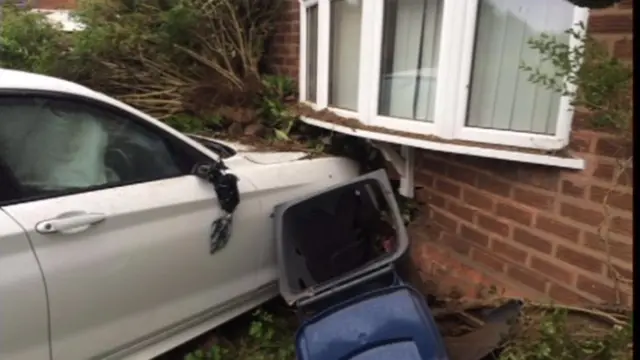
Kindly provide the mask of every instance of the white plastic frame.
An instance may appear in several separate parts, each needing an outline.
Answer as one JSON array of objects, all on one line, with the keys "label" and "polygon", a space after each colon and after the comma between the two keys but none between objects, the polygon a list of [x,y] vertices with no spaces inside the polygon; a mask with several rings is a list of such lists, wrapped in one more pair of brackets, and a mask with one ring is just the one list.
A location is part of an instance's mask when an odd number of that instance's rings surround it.
[{"label": "white plastic frame", "polygon": [[[476,18],[479,0],[444,0],[443,16],[437,74],[434,123],[414,121],[378,115],[378,99],[383,27],[384,0],[345,0],[350,1],[361,1],[362,13],[359,78],[358,112],[328,107],[328,92],[330,53],[330,0],[300,0],[301,5],[300,18],[300,65],[299,81],[301,101],[306,102],[306,79],[307,7],[318,6],[318,58],[316,102],[308,104],[318,109],[328,108],[339,115],[358,119],[364,124],[413,133],[435,135],[441,138],[463,140],[482,143],[548,150],[560,149],[568,145],[573,113],[570,96],[561,98],[555,134],[550,135],[471,127],[466,126],[466,115],[468,104],[468,94],[472,68],[473,49],[476,29]],[[575,7],[574,12],[574,24],[587,23],[589,9]],[[573,37],[570,46],[579,45]]]}]

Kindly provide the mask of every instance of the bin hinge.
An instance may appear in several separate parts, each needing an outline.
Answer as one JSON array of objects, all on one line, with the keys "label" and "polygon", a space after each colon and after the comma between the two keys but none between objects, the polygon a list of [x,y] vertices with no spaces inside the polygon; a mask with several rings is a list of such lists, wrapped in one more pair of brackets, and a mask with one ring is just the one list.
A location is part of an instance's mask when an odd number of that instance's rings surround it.
[{"label": "bin hinge", "polygon": [[389,143],[377,141],[371,141],[373,146],[380,150],[385,159],[391,164],[400,176],[400,184],[398,190],[399,194],[408,198],[414,198],[414,173],[415,149],[412,147],[402,145],[399,154]]}]

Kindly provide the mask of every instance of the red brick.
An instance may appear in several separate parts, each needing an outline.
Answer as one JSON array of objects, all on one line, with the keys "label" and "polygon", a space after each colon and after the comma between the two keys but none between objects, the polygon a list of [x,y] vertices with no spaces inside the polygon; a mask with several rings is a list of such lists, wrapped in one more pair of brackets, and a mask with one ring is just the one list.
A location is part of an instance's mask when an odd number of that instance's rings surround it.
[{"label": "red brick", "polygon": [[559,284],[551,283],[549,291],[549,296],[554,300],[562,304],[569,305],[577,305],[581,304],[590,303],[590,302],[574,292],[567,289]]},{"label": "red brick", "polygon": [[531,268],[538,271],[543,274],[549,277],[559,281],[566,284],[571,285],[573,280],[572,273],[561,267],[552,263],[552,262],[533,256],[530,262]]},{"label": "red brick", "polygon": [[513,239],[517,242],[528,247],[545,254],[550,254],[552,250],[552,244],[547,240],[534,235],[527,231],[516,227],[514,230]]},{"label": "red brick", "polygon": [[533,218],[533,214],[530,210],[526,210],[503,202],[499,202],[496,206],[496,214],[501,217],[517,222],[523,225],[530,225]]},{"label": "red brick", "polygon": [[[414,179],[417,184],[429,187],[433,187],[434,180],[433,176],[427,172],[421,169],[419,169],[415,172],[414,177]],[[391,166],[388,166],[387,173],[391,172],[391,170],[395,173],[396,173],[395,169]]]},{"label": "red brick", "polygon": [[427,170],[436,174],[442,175],[446,176],[447,168],[448,168],[447,163],[443,162],[442,160],[436,159],[422,155],[423,156],[418,156],[417,167]]},{"label": "red brick", "polygon": [[539,229],[549,233],[574,242],[578,242],[580,230],[570,225],[565,224],[557,220],[553,219],[547,217],[542,215],[537,216],[535,227]]},{"label": "red brick", "polygon": [[433,241],[438,242],[442,236],[447,233],[451,233],[451,231],[447,231],[440,225],[434,222],[429,222],[425,225],[423,225],[426,229],[412,233],[412,240],[416,238],[421,241]]},{"label": "red brick", "polygon": [[470,241],[481,246],[487,247],[489,242],[488,236],[473,228],[465,224],[461,224],[460,232],[460,236],[466,240]]},{"label": "red brick", "polygon": [[605,14],[595,14],[589,18],[589,22],[588,29],[590,33],[606,34],[617,33],[631,33],[633,28],[633,22],[631,14],[627,15]]},{"label": "red brick", "polygon": [[444,208],[446,204],[445,198],[428,189],[421,189],[417,192],[419,201],[426,203],[426,205],[437,208]]},{"label": "red brick", "polygon": [[618,280],[629,281],[629,280],[633,281],[633,269],[628,268],[619,266],[614,264],[611,264],[611,268],[612,267],[614,271],[613,272],[609,266],[608,265],[607,271],[608,277],[612,279],[616,279],[616,275],[618,278]]},{"label": "red brick", "polygon": [[595,177],[602,180],[608,181],[612,181],[616,168],[614,165],[605,163],[599,163],[595,169],[593,175]]},{"label": "red brick", "polygon": [[618,3],[618,8],[623,9],[632,9],[633,7],[633,0],[623,0]]},{"label": "red brick", "polygon": [[629,193],[622,193],[622,192],[594,185],[590,189],[590,199],[595,202],[599,204],[604,204],[605,197],[608,195],[606,201],[606,205],[623,210],[632,211],[633,209],[633,195]]},{"label": "red brick", "polygon": [[632,187],[633,185],[633,169],[627,168],[620,174],[620,176],[618,179],[617,184],[623,186],[627,186]]},{"label": "red brick", "polygon": [[503,237],[507,237],[509,234],[509,226],[505,223],[497,220],[489,216],[479,213],[477,216],[477,224],[485,230]]},{"label": "red brick", "polygon": [[[588,122],[591,117],[590,113],[584,111],[576,110],[573,117],[572,126],[574,131],[572,133],[579,132],[583,134],[587,132],[581,129],[591,129],[592,127]],[[591,143],[595,141],[592,135],[589,139],[589,147],[584,149],[579,148],[571,148],[571,143],[569,144],[570,148],[576,151],[583,152],[592,152],[591,147]]]},{"label": "red brick", "polygon": [[517,177],[519,182],[538,188],[551,191],[557,191],[561,172],[554,168],[540,165],[528,164],[520,164],[517,168]]},{"label": "red brick", "polygon": [[614,216],[611,220],[610,227],[610,231],[629,237],[633,235],[633,221],[632,219],[619,216]]},{"label": "red brick", "polygon": [[477,262],[495,271],[502,272],[505,266],[504,262],[492,255],[486,252],[479,249],[474,249],[472,253],[472,259]]},{"label": "red brick", "polygon": [[475,212],[476,211],[466,206],[458,204],[452,201],[450,201],[448,205],[448,209],[450,213],[460,218],[469,222],[473,222],[473,217]]},{"label": "red brick", "polygon": [[524,263],[527,257],[527,253],[522,250],[512,246],[504,242],[493,239],[491,244],[491,248],[494,252],[514,261],[520,263]]},{"label": "red brick", "polygon": [[603,221],[604,217],[603,213],[600,211],[589,209],[581,208],[572,204],[562,203],[560,209],[560,214],[563,216],[582,223],[593,226],[597,226]]},{"label": "red brick", "polygon": [[477,182],[479,190],[480,189],[500,196],[509,197],[510,193],[511,186],[506,182],[497,179],[489,175],[485,174],[479,174]]},{"label": "red brick", "polygon": [[582,275],[578,275],[576,287],[580,290],[593,295],[601,299],[609,304],[615,304],[616,300],[616,290],[612,287],[596,281],[590,278],[586,277]]},{"label": "red brick", "polygon": [[586,186],[580,184],[576,184],[575,182],[568,180],[563,180],[561,186],[561,192],[566,195],[573,197],[579,198],[583,198],[585,193],[586,187]]},{"label": "red brick", "polygon": [[544,293],[547,281],[538,274],[530,270],[525,269],[520,267],[513,266],[509,266],[507,272],[508,276],[533,289]]},{"label": "red brick", "polygon": [[597,140],[596,146],[595,150],[596,154],[608,157],[615,158],[621,158],[625,159],[633,155],[633,149],[632,144],[627,143],[626,141],[614,138],[602,137]]},{"label": "red brick", "polygon": [[465,168],[455,165],[450,164],[448,168],[448,176],[452,179],[473,186],[475,186],[477,176],[477,172],[471,169]]},{"label": "red brick", "polygon": [[561,260],[569,264],[579,268],[599,274],[603,273],[602,272],[604,263],[600,260],[594,257],[577,251],[561,245],[559,245],[556,252],[556,257]]},{"label": "red brick", "polygon": [[436,179],[435,184],[435,189],[445,194],[453,197],[458,198],[460,197],[461,190],[459,186],[450,182],[446,180],[440,179]]},{"label": "red brick", "polygon": [[457,229],[458,223],[456,220],[439,211],[433,211],[432,214],[432,220],[436,223],[442,226],[445,230],[455,233]]},{"label": "red brick", "polygon": [[626,38],[618,40],[614,44],[614,48],[613,52],[614,56],[624,60],[632,60],[633,56],[633,43],[631,39]]},{"label": "red brick", "polygon": [[550,210],[553,206],[554,198],[551,196],[545,195],[535,191],[519,188],[514,188],[514,199],[518,202],[530,206],[543,210]]},{"label": "red brick", "polygon": [[454,235],[445,233],[442,238],[442,243],[443,243],[450,247],[456,252],[463,255],[469,255],[471,247],[467,242]]},{"label": "red brick", "polygon": [[[611,236],[607,235],[608,241],[609,253],[612,257],[631,263],[633,262],[633,246],[629,243],[624,243],[611,239]],[[599,235],[587,232],[586,231],[583,235],[585,246],[593,250],[599,251],[605,254],[607,251],[605,242]]]},{"label": "red brick", "polygon": [[592,136],[583,135],[585,132],[581,133],[574,131],[571,136],[569,147],[572,150],[577,152],[586,153],[590,151]]},{"label": "red brick", "polygon": [[470,189],[464,189],[463,194],[463,200],[469,205],[478,208],[491,211],[493,209],[493,205],[494,201],[490,197],[480,193],[480,192]]}]

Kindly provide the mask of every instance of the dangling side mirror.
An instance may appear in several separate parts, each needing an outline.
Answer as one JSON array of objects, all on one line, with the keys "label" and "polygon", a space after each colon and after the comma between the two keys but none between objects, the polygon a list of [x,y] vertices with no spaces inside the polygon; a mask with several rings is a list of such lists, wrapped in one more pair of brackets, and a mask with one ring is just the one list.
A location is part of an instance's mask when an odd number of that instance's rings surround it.
[{"label": "dangling side mirror", "polygon": [[197,164],[194,168],[194,174],[199,177],[206,180],[213,185],[221,207],[228,215],[232,214],[239,203],[239,190],[237,185],[238,179],[235,175],[226,171],[227,169],[223,162],[219,161],[220,162]]}]

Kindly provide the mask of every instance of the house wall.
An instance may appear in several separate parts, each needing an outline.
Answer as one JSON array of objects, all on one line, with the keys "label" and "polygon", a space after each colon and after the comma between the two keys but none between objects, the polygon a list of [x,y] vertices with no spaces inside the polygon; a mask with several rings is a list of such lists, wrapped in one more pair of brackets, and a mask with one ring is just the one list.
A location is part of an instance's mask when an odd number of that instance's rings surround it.
[{"label": "house wall", "polygon": [[[586,129],[581,126],[581,114],[576,114],[570,147],[586,160],[587,165],[584,171],[569,171],[556,168],[426,151],[418,151],[416,172],[417,198],[422,204],[422,216],[409,229],[412,236],[412,258],[423,279],[432,286],[431,290],[447,294],[474,297],[487,295],[496,290],[530,298],[549,298],[566,303],[584,302],[631,303],[631,286],[622,284],[617,287],[612,279],[612,268],[629,280],[632,276],[632,174],[628,171],[616,181],[617,187],[610,197],[609,257],[605,251],[605,244],[598,234],[600,225],[604,220],[602,201],[604,194],[613,186],[617,160],[631,155],[631,145],[623,145],[611,135]],[[612,8],[592,11],[589,26],[590,33],[605,44],[614,55],[626,60],[632,58],[632,0],[624,0]],[[299,0],[288,0],[287,8],[277,26],[277,34],[269,54],[273,70],[280,74],[297,77],[299,46]]]}]

